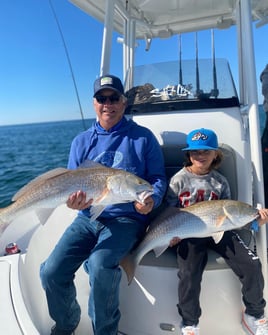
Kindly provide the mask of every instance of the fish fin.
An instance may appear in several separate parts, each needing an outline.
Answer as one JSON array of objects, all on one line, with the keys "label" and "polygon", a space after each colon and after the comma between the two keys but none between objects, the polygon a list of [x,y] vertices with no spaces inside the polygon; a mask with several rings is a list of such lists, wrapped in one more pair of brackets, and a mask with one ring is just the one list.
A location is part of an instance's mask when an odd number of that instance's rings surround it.
[{"label": "fish fin", "polygon": [[[230,213],[236,213],[237,211],[237,210],[236,206],[235,206],[231,204],[232,205],[225,205],[223,208],[223,210],[227,218],[231,220],[230,221],[234,222],[234,219],[232,214]],[[237,218],[236,219],[237,221]]]},{"label": "fish fin", "polygon": [[19,198],[25,195],[28,191],[34,187],[39,185],[45,181],[61,175],[67,173],[69,170],[65,168],[57,168],[44,173],[30,181],[29,183],[24,186],[13,196],[12,201],[16,201]]},{"label": "fish fin", "polygon": [[218,244],[221,240],[223,236],[224,232],[225,231],[221,231],[221,232],[214,233],[212,236],[213,239],[216,244]]},{"label": "fish fin", "polygon": [[158,257],[167,249],[169,245],[167,244],[159,246],[158,246],[153,249],[154,252],[156,257]]},{"label": "fish fin", "polygon": [[106,203],[109,202],[109,197],[110,193],[108,189],[106,188],[105,188],[98,198],[94,199],[92,206],[90,210],[90,214],[91,216],[90,220],[91,222],[95,220],[103,211],[105,209],[106,205],[102,204],[102,202]]},{"label": "fish fin", "polygon": [[226,218],[226,215],[221,215],[223,216],[219,216],[216,221],[216,227],[218,227],[222,226],[223,223]]},{"label": "fish fin", "polygon": [[128,285],[130,285],[134,277],[137,264],[136,265],[135,260],[131,253],[126,256],[120,261],[120,266],[122,267],[126,274],[128,281]]},{"label": "fish fin", "polygon": [[105,208],[106,207],[102,205],[98,205],[94,206],[94,204],[90,209],[90,222],[91,222],[97,219],[98,216],[102,213]]},{"label": "fish fin", "polygon": [[110,193],[107,187],[102,191],[102,192],[98,198],[94,199],[93,205],[96,205],[94,204],[98,205],[105,200],[107,200],[108,197]]}]

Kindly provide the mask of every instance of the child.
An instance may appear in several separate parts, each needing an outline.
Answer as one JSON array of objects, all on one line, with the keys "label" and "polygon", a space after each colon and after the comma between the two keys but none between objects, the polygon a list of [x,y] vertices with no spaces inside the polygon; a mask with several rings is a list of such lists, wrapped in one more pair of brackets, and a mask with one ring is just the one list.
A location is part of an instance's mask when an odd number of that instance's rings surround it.
[{"label": "child", "polygon": [[[198,325],[201,312],[199,300],[202,276],[207,260],[208,249],[212,249],[222,256],[230,267],[239,278],[242,284],[243,300],[245,308],[242,319],[242,324],[248,334],[263,335],[268,333],[268,323],[264,315],[264,308],[266,303],[263,296],[264,281],[259,258],[241,242],[241,238],[233,231],[226,231],[217,245],[211,237],[203,238],[191,238],[180,240],[176,237],[170,242],[170,246],[178,245],[177,252],[179,285],[178,294],[179,300],[178,311],[182,318],[182,325],[181,332],[185,335],[199,335]],[[174,175],[171,179],[167,195],[167,201],[170,206],[185,207],[201,201],[223,199],[229,199],[231,195],[227,179],[216,170],[222,160],[222,152],[219,150],[217,136],[212,130],[202,128],[191,131],[188,135],[186,151],[187,161],[184,168]],[[268,222],[268,209],[262,209],[260,213],[257,226]]]}]

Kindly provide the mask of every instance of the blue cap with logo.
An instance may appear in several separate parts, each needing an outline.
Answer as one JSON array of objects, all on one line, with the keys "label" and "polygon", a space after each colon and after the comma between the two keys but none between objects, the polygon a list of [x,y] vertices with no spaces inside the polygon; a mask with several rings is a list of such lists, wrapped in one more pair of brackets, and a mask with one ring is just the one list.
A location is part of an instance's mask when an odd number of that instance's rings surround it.
[{"label": "blue cap with logo", "polygon": [[94,83],[94,98],[98,93],[98,92],[104,89],[110,89],[114,91],[119,94],[119,95],[124,94],[124,89],[121,81],[118,77],[111,75],[107,74],[96,79]]},{"label": "blue cap with logo", "polygon": [[187,136],[187,147],[182,149],[183,150],[188,150],[186,151],[193,150],[217,150],[218,148],[218,141],[217,136],[214,131],[210,130],[211,129],[199,128],[201,129],[196,129],[190,132]]}]

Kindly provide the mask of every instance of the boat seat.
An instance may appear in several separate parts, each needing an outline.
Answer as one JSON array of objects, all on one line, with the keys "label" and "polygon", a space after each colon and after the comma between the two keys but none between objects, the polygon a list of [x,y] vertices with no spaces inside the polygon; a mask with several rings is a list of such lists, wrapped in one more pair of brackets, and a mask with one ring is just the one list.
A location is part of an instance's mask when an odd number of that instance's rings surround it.
[{"label": "boat seat", "polygon": [[[76,211],[70,210],[66,205],[61,205],[54,210],[47,221],[45,225],[41,225],[35,232],[29,244],[27,253],[24,261],[20,266],[20,283],[24,298],[25,305],[32,320],[37,320],[34,326],[39,329],[40,334],[47,334],[47,330],[53,325],[53,321],[49,318],[44,291],[41,286],[39,275],[39,269],[41,262],[45,260],[52,250],[65,229],[73,220],[77,214]],[[78,299],[83,311],[82,317],[82,321],[79,326],[82,329],[80,333],[85,335],[85,330],[91,327],[87,313],[88,279],[82,267],[76,275],[76,281],[78,289]],[[141,261],[141,265],[177,269],[176,254],[176,248],[168,248],[160,257],[156,258],[153,252],[149,252]],[[183,166],[184,157],[181,153],[180,147],[170,145],[162,147],[166,164],[166,171],[169,178]],[[215,253],[211,251],[209,254],[209,259],[206,270],[215,270],[227,268],[225,261]],[[228,164],[230,169],[235,171],[235,157],[232,150],[227,146],[221,146],[226,154],[223,166],[226,169]],[[236,184],[234,183],[236,174],[232,175],[233,179],[229,179],[230,175],[227,170],[224,173],[232,185],[232,192],[236,192]]]}]

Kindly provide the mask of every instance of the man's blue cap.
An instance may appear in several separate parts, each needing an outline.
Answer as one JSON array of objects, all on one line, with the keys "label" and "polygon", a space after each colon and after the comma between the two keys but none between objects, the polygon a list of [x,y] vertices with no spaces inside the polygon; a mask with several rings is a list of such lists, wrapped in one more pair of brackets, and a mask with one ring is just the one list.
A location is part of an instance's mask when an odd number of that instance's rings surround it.
[{"label": "man's blue cap", "polygon": [[94,83],[94,98],[101,90],[106,89],[110,89],[114,91],[119,94],[119,95],[124,94],[124,89],[121,81],[118,77],[111,75],[107,74],[96,79]]},{"label": "man's blue cap", "polygon": [[202,128],[191,131],[187,136],[186,143],[187,141],[187,147],[182,149],[183,150],[188,150],[186,151],[193,150],[217,150],[218,148],[218,141],[217,136],[214,131],[213,131],[209,129]]}]

